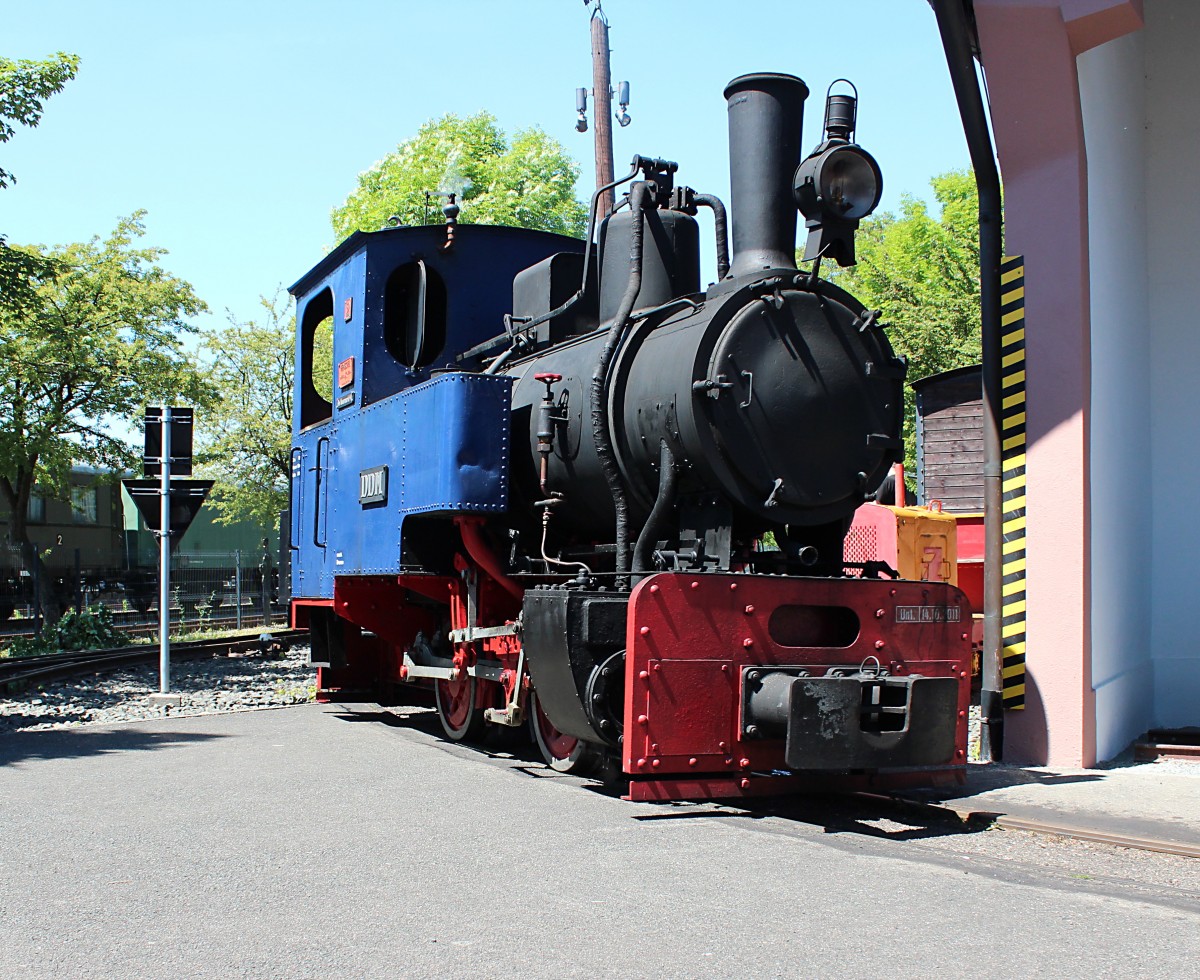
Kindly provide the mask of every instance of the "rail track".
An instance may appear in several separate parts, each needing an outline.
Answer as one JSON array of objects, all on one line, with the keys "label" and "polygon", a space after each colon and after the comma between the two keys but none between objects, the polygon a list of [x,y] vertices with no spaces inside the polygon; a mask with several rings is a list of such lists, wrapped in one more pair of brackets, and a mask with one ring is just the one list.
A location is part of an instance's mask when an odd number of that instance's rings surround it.
[{"label": "rail track", "polygon": [[1123,847],[1200,859],[1200,846],[1180,842],[1133,835],[1113,833],[1001,814],[994,820],[994,825],[1005,829],[1025,831]]},{"label": "rail track", "polygon": [[1192,858],[1200,858],[1200,846],[1182,841],[1095,829],[1062,822],[1044,820],[977,808],[964,801],[930,802],[900,795],[869,793],[853,794],[860,799],[892,806],[899,812],[918,813],[926,819],[958,821],[966,828],[983,829],[990,827],[1020,831]]},{"label": "rail track", "polygon": [[[12,693],[34,683],[158,662],[159,652],[157,645],[144,644],[98,651],[84,651],[0,660],[0,693]],[[172,658],[191,659],[223,655],[241,650],[261,648],[263,644],[260,636],[240,636],[188,642],[172,643],[171,648]],[[306,636],[308,631],[284,629],[268,631],[273,642],[289,644]]]},{"label": "rail track", "polygon": [[[113,620],[122,632],[132,636],[157,634],[158,626],[157,614],[146,614],[131,610],[118,610],[113,613]],[[202,618],[194,615],[180,616],[177,608],[172,610],[171,624],[173,628],[195,625],[210,629],[233,628],[238,620],[236,612]],[[31,620],[11,620],[0,625],[0,640],[6,641],[14,639],[32,637],[36,631]],[[242,622],[246,629],[258,625],[262,622],[261,608],[256,607],[252,610],[248,607],[243,611]],[[286,620],[287,610],[276,607],[272,609],[272,615],[281,620]]]}]

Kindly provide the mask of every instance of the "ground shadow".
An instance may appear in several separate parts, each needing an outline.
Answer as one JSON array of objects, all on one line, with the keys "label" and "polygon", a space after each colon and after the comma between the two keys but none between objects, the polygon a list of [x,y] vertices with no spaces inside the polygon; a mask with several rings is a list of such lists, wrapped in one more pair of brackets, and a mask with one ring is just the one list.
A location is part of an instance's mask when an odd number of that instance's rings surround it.
[{"label": "ground shadow", "polygon": [[896,841],[906,841],[972,834],[988,829],[994,821],[994,814],[977,814],[965,819],[950,811],[933,806],[885,797],[835,793],[814,793],[787,796],[765,797],[744,801],[709,804],[666,804],[662,813],[634,815],[633,819],[643,821],[686,819],[736,819],[754,821],[770,818],[818,828],[825,834],[836,835],[849,834]]},{"label": "ground shadow", "polygon": [[330,716],[338,720],[353,723],[368,723],[383,724],[392,727],[414,727],[406,718],[385,710],[342,710],[330,712]]},{"label": "ground shadow", "polygon": [[[907,800],[878,796],[859,796],[843,793],[813,793],[795,796],[763,797],[748,800],[705,802],[666,802],[654,805],[654,812],[645,812],[645,806],[630,807],[630,818],[640,822],[681,820],[756,821],[772,818],[818,827],[828,834],[853,834],[900,841],[974,833],[990,827],[994,815],[978,815],[966,820],[948,809]],[[616,799],[628,791],[628,781],[620,779],[587,779],[558,773],[545,764],[533,743],[506,738],[498,746],[491,737],[476,745],[446,742],[436,713],[430,709],[404,708],[388,710],[366,705],[329,705],[333,717],[351,723],[373,723],[419,732],[454,754],[471,755],[527,778],[547,778],[574,782],[581,791]]]},{"label": "ground shadow", "polygon": [[964,785],[921,789],[907,790],[902,794],[908,799],[925,803],[959,803],[966,802],[990,792],[1018,786],[1039,786],[1048,788],[1070,784],[1102,781],[1108,777],[1105,772],[1061,772],[1001,763],[971,764],[967,769],[966,781]]},{"label": "ground shadow", "polygon": [[561,775],[546,766],[523,725],[516,729],[503,729],[492,725],[481,742],[453,742],[447,739],[435,710],[418,706],[404,706],[390,710],[371,705],[331,704],[327,707],[341,709],[330,712],[331,716],[339,720],[354,723],[372,723],[419,732],[430,737],[444,746],[505,763],[527,775]]},{"label": "ground shadow", "polygon": [[220,734],[188,732],[157,732],[131,727],[97,729],[93,727],[25,732],[9,732],[0,737],[0,767],[36,761],[77,758],[132,751],[154,751],[226,737]]}]

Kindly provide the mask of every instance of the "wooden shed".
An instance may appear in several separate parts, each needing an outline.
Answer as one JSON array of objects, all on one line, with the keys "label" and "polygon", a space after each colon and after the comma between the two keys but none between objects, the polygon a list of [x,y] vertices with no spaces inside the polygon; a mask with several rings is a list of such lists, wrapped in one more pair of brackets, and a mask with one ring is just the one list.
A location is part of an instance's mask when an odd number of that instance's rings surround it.
[{"label": "wooden shed", "polygon": [[982,379],[980,366],[969,366],[930,376],[912,383],[916,404],[916,450],[919,499],[924,503],[938,499],[946,511],[959,513],[984,511],[983,469],[984,455],[982,420]]}]

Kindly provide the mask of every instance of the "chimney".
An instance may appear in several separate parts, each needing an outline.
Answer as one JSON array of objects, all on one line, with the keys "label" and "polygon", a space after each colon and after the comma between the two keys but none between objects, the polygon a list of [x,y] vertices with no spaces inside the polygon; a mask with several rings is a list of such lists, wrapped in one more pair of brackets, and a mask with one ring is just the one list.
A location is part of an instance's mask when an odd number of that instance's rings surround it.
[{"label": "chimney", "polygon": [[810,92],[803,80],[787,74],[757,73],[737,77],[723,91],[728,102],[733,256],[730,271],[733,275],[750,274],[770,268],[796,269],[795,248],[797,213],[792,190],[793,175],[801,160],[801,136],[804,102]]}]

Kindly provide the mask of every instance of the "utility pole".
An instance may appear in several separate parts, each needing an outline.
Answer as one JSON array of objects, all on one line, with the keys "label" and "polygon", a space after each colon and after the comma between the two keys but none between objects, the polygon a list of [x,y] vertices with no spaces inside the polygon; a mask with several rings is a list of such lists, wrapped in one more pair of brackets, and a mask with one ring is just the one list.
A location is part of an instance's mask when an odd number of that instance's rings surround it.
[{"label": "utility pole", "polygon": [[[593,70],[593,106],[596,188],[602,187],[613,182],[614,178],[611,99],[612,99],[610,55],[608,35],[609,24],[602,10],[600,2],[596,0],[590,23]],[[608,190],[602,194],[598,204],[598,219],[608,215],[614,208],[614,191]]]},{"label": "utility pole", "polygon": [[[585,7],[595,3],[591,16],[590,29],[593,69],[593,103],[596,188],[606,187],[614,181],[612,127],[612,105],[613,91],[611,82],[610,51],[608,39],[609,24],[603,12],[600,0],[584,0]],[[577,131],[584,134],[588,130],[587,111],[588,89],[584,87],[576,89]],[[630,101],[628,81],[621,81],[618,88],[619,109],[616,119],[623,128],[630,123],[631,118],[627,110]],[[610,189],[602,193],[597,204],[597,218],[602,219],[613,211],[614,205],[614,192]]]}]

